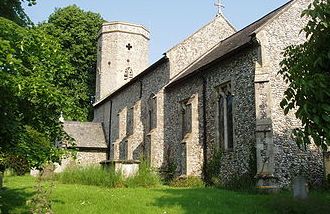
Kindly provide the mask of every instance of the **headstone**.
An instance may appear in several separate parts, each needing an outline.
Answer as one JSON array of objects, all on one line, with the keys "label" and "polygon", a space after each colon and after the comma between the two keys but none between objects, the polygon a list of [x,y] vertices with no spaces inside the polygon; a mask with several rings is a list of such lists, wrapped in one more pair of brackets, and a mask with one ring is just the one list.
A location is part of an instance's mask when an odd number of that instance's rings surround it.
[{"label": "headstone", "polygon": [[40,173],[40,170],[38,170],[34,168],[33,167],[30,171],[30,175],[34,177],[38,177]]},{"label": "headstone", "polygon": [[308,187],[307,182],[305,177],[301,176],[297,176],[294,180],[293,183],[293,191],[294,199],[296,199],[303,200],[308,198]]}]

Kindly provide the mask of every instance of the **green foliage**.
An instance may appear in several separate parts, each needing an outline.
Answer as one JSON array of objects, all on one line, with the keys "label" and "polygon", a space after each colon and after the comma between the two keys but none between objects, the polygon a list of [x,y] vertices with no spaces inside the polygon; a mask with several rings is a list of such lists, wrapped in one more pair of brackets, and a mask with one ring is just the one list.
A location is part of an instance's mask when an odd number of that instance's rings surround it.
[{"label": "green foliage", "polygon": [[204,187],[204,184],[203,180],[199,177],[193,176],[189,176],[187,177],[179,177],[174,179],[169,185],[173,187],[195,187],[193,188],[200,187]]},{"label": "green foliage", "polygon": [[303,127],[294,130],[293,134],[298,144],[305,146],[313,142],[318,146],[321,146],[325,151],[330,144],[330,42],[330,4],[329,0],[315,0],[308,8],[307,10],[303,11],[302,16],[310,19],[302,31],[306,34],[307,41],[302,44],[287,47],[284,53],[284,58],[281,64],[281,70],[278,72],[283,75],[284,82],[289,83],[289,88],[285,91],[281,106],[286,114],[291,110],[297,110],[295,114],[297,118],[301,120]]},{"label": "green foliage", "polygon": [[[81,112],[84,115],[83,120],[92,119],[92,115],[91,97],[95,95],[95,85],[97,54],[97,45],[98,31],[104,21],[100,14],[85,11],[74,5],[59,9],[49,16],[48,22],[41,25],[39,27],[49,34],[58,39],[58,40],[61,45],[63,50],[68,54],[70,62],[74,69],[67,80],[73,83],[74,98],[78,101]],[[65,115],[70,120],[78,118],[70,118],[71,115]]]},{"label": "green foliage", "polygon": [[[78,184],[66,184],[56,183],[56,188],[53,189],[51,197],[52,204],[52,208],[55,213],[116,213],[120,214],[135,213],[183,213],[242,213],[246,214],[253,213],[297,213],[301,214],[308,213],[328,213],[330,208],[329,200],[330,192],[324,192],[311,191],[307,201],[297,201],[292,198],[292,193],[288,192],[283,192],[276,194],[258,194],[247,192],[232,191],[215,188],[175,188],[166,186],[148,189],[144,188],[130,188],[110,189],[102,187],[80,185]],[[28,213],[29,209],[26,205],[25,201],[30,199],[34,192],[34,179],[28,176],[22,177],[13,177],[5,178],[5,188],[0,191],[3,213]]]},{"label": "green foliage", "polygon": [[256,186],[257,178],[256,180],[257,169],[256,150],[255,146],[251,146],[250,151],[249,159],[248,161],[248,165],[244,168],[248,170],[243,174],[239,171],[236,172],[236,175],[233,176],[228,183],[225,184],[221,187],[227,188],[233,190],[245,191],[254,192],[256,191]]},{"label": "green foliage", "polygon": [[237,175],[231,178],[230,181],[223,186],[224,188],[232,190],[241,191],[255,192],[257,191],[256,186],[256,182],[255,175],[252,175],[252,174],[248,172],[241,175]]},{"label": "green foliage", "polygon": [[12,169],[11,168],[7,168],[4,172],[4,176],[8,177],[13,176],[17,176],[16,172]]},{"label": "green foliage", "polygon": [[58,119],[61,111],[76,118],[81,118],[80,110],[73,95],[72,89],[74,85],[67,81],[71,74],[74,70],[69,62],[68,58],[54,38],[45,34],[42,30],[35,28],[25,29],[6,19],[0,18],[0,101],[0,161],[11,155],[22,157],[26,159],[30,167],[39,167],[45,162],[58,161],[61,155],[61,151],[53,147],[55,140],[64,135],[61,125]]},{"label": "green foliage", "polygon": [[125,186],[130,187],[149,187],[147,188],[158,186],[161,184],[160,179],[157,173],[151,168],[149,163],[147,161],[143,160],[142,160],[139,166],[139,168],[138,173],[134,176],[127,178],[125,182]]},{"label": "green foliage", "polygon": [[223,151],[219,150],[215,151],[212,157],[204,167],[205,173],[204,181],[207,185],[230,189],[235,190],[247,191],[255,190],[256,181],[255,176],[257,172],[256,150],[255,146],[251,146],[250,149],[248,162],[244,168],[245,172],[243,175],[241,171],[236,172],[230,178],[229,182],[223,183],[220,176],[221,160],[223,155]]},{"label": "green foliage", "polygon": [[53,214],[52,207],[52,202],[50,198],[54,185],[51,181],[51,183],[46,183],[41,180],[42,179],[37,179],[37,183],[34,188],[35,189],[35,193],[31,199],[27,201],[27,204],[30,208],[30,212],[34,214],[45,214],[45,213],[49,214]]},{"label": "green foliage", "polygon": [[170,158],[167,158],[167,164],[166,169],[163,173],[162,176],[164,180],[165,185],[166,184],[169,184],[175,177],[175,173],[177,168],[177,164],[176,161]]},{"label": "green foliage", "polygon": [[205,175],[204,180],[207,185],[211,185],[220,186],[221,184],[221,182],[219,176],[221,165],[221,163],[222,151],[218,150],[216,150],[208,162],[204,165],[204,169]]},{"label": "green foliage", "polygon": [[[103,21],[99,15],[82,11],[74,5],[57,11],[51,16],[48,23],[41,26],[29,28],[23,28],[4,18],[0,18],[0,113],[0,171],[7,167],[13,167],[20,175],[24,171],[22,167],[17,167],[17,164],[8,160],[14,158],[24,160],[25,166],[41,168],[45,162],[59,162],[63,151],[54,147],[54,141],[66,136],[58,119],[61,111],[68,120],[86,120],[91,112],[91,106],[89,102],[90,95],[94,93],[96,54],[96,41],[98,29]],[[21,1],[17,0],[10,1],[5,0],[0,3],[0,15],[13,20],[23,26],[31,25],[21,6]],[[35,4],[36,0],[26,0],[31,5]]]},{"label": "green foliage", "polygon": [[62,173],[58,175],[58,180],[63,183],[72,184],[79,184],[99,186],[114,188],[119,187],[123,187],[124,185],[124,180],[123,176],[119,173],[115,172],[116,171],[112,168],[105,170],[98,166],[91,166],[85,167],[73,166],[73,167],[66,169]]},{"label": "green foliage", "polygon": [[[22,2],[24,2],[24,0],[1,0],[0,3],[0,16],[13,21],[19,25],[22,26],[29,26],[33,24],[32,22],[25,12],[22,6]],[[31,6],[36,4],[36,0],[27,0],[28,4],[28,6]]]},{"label": "green foliage", "polygon": [[98,166],[88,166],[84,167],[78,166],[74,166],[65,170],[56,177],[60,182],[65,183],[90,185],[107,187],[109,188],[134,187],[152,187],[160,185],[160,180],[158,176],[154,170],[152,170],[146,162],[142,162],[139,169],[138,173],[134,176],[126,178],[119,172],[116,172],[113,167],[108,168],[104,169]]},{"label": "green foliage", "polygon": [[4,163],[5,163],[6,168],[13,171],[14,174],[17,175],[21,176],[29,172],[30,168],[29,163],[28,163],[26,158],[23,157],[25,156],[19,155],[8,155],[3,162]]}]

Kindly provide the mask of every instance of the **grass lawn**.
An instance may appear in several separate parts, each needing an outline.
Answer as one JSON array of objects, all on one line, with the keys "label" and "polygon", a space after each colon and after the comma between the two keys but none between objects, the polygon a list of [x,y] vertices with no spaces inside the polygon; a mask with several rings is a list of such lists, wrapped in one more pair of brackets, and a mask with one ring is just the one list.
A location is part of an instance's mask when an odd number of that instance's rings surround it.
[{"label": "grass lawn", "polygon": [[[51,196],[52,203],[52,207],[55,213],[114,213],[159,213],[163,214],[178,213],[330,213],[330,192],[312,192],[308,201],[295,201],[291,199],[291,194],[287,192],[273,195],[260,194],[237,192],[213,188],[172,188],[164,186],[157,188],[148,189],[140,188],[130,188],[112,189],[92,186],[74,185],[56,183]],[[36,184],[34,178],[26,176],[24,177],[5,177],[4,184],[4,189],[0,190],[1,196],[0,202],[2,213],[28,213],[28,208],[25,203],[34,193],[33,186]]]}]

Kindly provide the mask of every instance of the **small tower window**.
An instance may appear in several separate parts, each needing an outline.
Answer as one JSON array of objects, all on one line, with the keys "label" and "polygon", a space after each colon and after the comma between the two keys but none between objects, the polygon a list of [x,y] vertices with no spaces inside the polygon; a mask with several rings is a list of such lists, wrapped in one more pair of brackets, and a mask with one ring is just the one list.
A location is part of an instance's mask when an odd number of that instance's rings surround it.
[{"label": "small tower window", "polygon": [[125,70],[124,75],[124,80],[131,79],[133,78],[133,71],[131,67],[127,67]]}]

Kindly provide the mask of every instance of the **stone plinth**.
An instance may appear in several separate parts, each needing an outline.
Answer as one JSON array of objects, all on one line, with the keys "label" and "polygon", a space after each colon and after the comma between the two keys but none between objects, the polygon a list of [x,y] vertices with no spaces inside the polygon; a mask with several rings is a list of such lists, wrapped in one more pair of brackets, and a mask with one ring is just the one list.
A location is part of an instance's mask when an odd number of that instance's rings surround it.
[{"label": "stone plinth", "polygon": [[272,175],[268,174],[259,174],[255,177],[257,178],[257,183],[256,188],[262,192],[271,193],[278,192],[279,190],[279,188],[277,184],[277,178]]},{"label": "stone plinth", "polygon": [[121,172],[124,177],[130,177],[136,175],[137,171],[138,173],[140,161],[136,160],[106,160],[99,163],[104,167],[102,168],[108,168],[112,167],[114,168],[116,172]]}]

